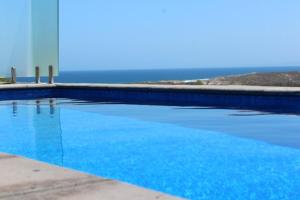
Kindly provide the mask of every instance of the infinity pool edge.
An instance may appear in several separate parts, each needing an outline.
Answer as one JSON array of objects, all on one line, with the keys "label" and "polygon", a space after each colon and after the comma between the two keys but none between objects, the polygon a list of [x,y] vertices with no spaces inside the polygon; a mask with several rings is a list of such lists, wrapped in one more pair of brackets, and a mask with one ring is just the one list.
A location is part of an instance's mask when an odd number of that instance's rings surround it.
[{"label": "infinity pool edge", "polygon": [[89,84],[58,83],[54,84],[20,84],[0,85],[0,100],[38,99],[45,98],[61,98],[78,99],[90,101],[113,102],[117,103],[134,104],[186,106],[197,106],[216,107],[264,110],[273,112],[300,113],[300,87],[281,87],[259,86],[240,86],[234,85],[228,86],[206,85],[202,86],[182,85],[156,85],[134,84]]}]

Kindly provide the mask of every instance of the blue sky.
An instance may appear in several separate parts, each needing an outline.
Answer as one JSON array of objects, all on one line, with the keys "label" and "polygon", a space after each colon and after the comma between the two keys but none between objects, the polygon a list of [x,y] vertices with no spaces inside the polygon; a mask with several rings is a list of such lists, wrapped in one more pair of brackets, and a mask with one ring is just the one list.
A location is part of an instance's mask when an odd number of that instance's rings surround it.
[{"label": "blue sky", "polygon": [[229,67],[258,66],[300,66],[300,0],[253,0],[249,1],[243,0],[104,0],[60,0],[60,62],[62,70],[98,70],[105,69],[186,68]]}]

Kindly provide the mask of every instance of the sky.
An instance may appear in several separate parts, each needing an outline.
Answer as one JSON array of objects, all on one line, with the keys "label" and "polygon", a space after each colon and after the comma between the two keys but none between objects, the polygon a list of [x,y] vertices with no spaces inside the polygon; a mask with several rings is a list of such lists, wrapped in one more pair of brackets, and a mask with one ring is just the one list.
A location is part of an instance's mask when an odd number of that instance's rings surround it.
[{"label": "sky", "polygon": [[300,66],[300,0],[294,0],[181,0],[60,0],[60,65],[62,70],[96,70],[119,69],[144,69],[177,68],[240,67],[261,66]]}]

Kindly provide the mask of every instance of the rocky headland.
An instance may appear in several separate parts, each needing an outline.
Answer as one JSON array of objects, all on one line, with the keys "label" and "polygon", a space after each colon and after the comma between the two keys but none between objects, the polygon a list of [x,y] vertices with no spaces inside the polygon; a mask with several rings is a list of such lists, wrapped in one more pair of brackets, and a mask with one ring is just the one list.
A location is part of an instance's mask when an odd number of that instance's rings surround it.
[{"label": "rocky headland", "polygon": [[239,85],[262,86],[277,86],[296,87],[300,87],[300,72],[296,71],[294,72],[283,72],[261,73],[254,73],[237,75],[229,76],[225,76],[208,79],[202,80],[204,79],[194,80],[185,81],[177,80],[169,80],[154,82],[142,82],[145,84],[154,84],[177,85]]}]

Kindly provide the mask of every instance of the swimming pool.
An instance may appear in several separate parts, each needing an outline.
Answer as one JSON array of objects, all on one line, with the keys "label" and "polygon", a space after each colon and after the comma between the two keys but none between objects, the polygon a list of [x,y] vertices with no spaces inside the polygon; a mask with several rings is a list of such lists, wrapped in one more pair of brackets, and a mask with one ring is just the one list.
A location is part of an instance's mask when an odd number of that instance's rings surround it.
[{"label": "swimming pool", "polygon": [[202,107],[143,105],[134,105],[103,102],[91,102],[67,99],[42,99],[38,100],[0,101],[0,152],[4,152],[23,156],[101,176],[116,179],[178,196],[193,199],[300,199],[300,119],[298,115],[288,114],[280,114],[250,110],[224,109],[209,107]]}]

